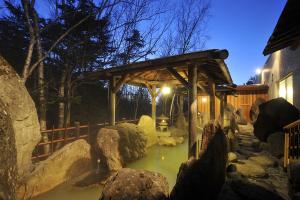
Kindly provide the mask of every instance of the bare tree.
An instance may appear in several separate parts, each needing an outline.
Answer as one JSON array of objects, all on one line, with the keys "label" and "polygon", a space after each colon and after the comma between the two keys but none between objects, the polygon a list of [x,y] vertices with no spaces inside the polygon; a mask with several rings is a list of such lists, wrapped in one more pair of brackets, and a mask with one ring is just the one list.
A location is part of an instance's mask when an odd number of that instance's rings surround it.
[{"label": "bare tree", "polygon": [[203,48],[205,44],[207,36],[205,35],[207,22],[209,18],[210,6],[210,0],[179,0],[171,12],[171,16],[174,20],[172,24],[171,29],[162,42],[162,46],[160,54],[163,56],[186,53],[190,51]]}]

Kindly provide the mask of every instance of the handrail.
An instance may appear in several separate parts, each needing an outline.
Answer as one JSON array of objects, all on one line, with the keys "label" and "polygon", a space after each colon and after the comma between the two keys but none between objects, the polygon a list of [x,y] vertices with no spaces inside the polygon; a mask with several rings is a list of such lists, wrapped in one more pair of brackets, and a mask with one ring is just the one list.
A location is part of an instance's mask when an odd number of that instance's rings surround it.
[{"label": "handrail", "polygon": [[[100,128],[104,127],[109,126],[109,123],[105,122],[104,123],[100,123],[91,125],[92,124],[80,125],[76,126],[61,128],[52,129],[44,130],[41,131],[42,134],[48,134],[49,141],[46,142],[41,140],[36,146],[36,148],[32,156],[32,159],[45,158],[49,156],[55,152],[54,145],[61,143],[63,146],[68,143],[79,139],[86,139],[90,142],[91,134],[91,128]],[[132,119],[134,120],[123,120],[116,122],[116,124],[125,123],[135,123],[139,120],[136,119]],[[50,152],[45,152],[45,153],[39,148],[45,147],[43,146],[48,145],[52,148],[50,148]],[[55,133],[63,133],[63,136],[60,138],[55,138]]]},{"label": "handrail", "polygon": [[284,125],[284,129],[288,129],[298,125],[299,123],[300,125],[300,119],[297,120],[285,126]]},{"label": "handrail", "polygon": [[284,145],[284,167],[286,170],[290,163],[290,159],[299,159],[300,157],[300,119],[289,124],[284,127],[285,138]]}]

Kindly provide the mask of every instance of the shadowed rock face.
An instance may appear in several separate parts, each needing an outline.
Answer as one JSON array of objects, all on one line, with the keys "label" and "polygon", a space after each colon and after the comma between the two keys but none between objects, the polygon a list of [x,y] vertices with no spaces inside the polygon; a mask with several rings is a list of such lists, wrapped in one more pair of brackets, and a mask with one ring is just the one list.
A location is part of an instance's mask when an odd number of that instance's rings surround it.
[{"label": "shadowed rock face", "polygon": [[256,121],[259,113],[259,107],[261,104],[266,102],[266,100],[262,98],[258,98],[258,100],[257,98],[253,104],[252,104],[249,114],[250,120],[252,124]]},{"label": "shadowed rock face", "polygon": [[276,132],[280,132],[283,131],[283,127],[288,124],[299,119],[299,112],[297,108],[282,98],[276,98],[264,103],[259,106],[259,114],[255,123],[254,124],[254,135],[260,140],[266,142],[269,135]]},{"label": "shadowed rock face", "polygon": [[167,179],[165,177],[158,173],[145,170],[138,170],[123,168],[109,178],[108,182],[105,185],[100,198],[102,200],[162,200],[168,200],[168,191],[169,191]]},{"label": "shadowed rock face", "polygon": [[226,183],[223,187],[221,192],[218,198],[218,200],[283,200],[283,198],[277,194],[264,188],[264,187],[258,185],[250,182],[244,179],[240,179],[236,180],[232,180],[227,182]]},{"label": "shadowed rock face", "polygon": [[[220,127],[217,127],[214,129],[207,128],[210,130],[215,130],[212,134],[209,130],[208,136],[206,141],[207,147],[201,156],[198,160],[192,158],[187,162],[182,164],[179,170],[176,183],[170,195],[170,200],[183,200],[187,199],[191,200],[198,199],[207,200],[216,199],[225,181],[225,171],[227,159],[227,144],[225,135]],[[207,126],[213,126],[211,123]]]},{"label": "shadowed rock face", "polygon": [[[17,182],[17,178],[15,175],[17,174],[16,151],[15,146],[15,140],[11,122],[10,117],[7,112],[7,109],[0,99],[0,153],[1,151],[0,158],[0,199],[11,200],[15,200],[15,191]],[[14,176],[9,176],[9,174],[14,175]]]},{"label": "shadowed rock face", "polygon": [[39,142],[41,137],[39,124],[35,106],[28,92],[19,76],[17,74],[7,62],[0,56],[0,99],[6,107],[6,111],[9,115],[11,120],[12,132],[14,136],[14,147],[11,147],[16,149],[16,153],[18,176],[21,177],[29,173],[31,166],[31,160],[32,152],[37,143]]}]

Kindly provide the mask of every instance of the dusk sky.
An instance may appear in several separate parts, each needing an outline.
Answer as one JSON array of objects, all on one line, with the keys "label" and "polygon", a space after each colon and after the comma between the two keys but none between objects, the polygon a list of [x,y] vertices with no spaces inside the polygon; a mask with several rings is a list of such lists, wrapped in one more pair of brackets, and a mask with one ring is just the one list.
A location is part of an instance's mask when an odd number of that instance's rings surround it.
[{"label": "dusk sky", "polygon": [[246,83],[250,76],[255,74],[255,69],[263,66],[268,56],[263,56],[262,52],[277,22],[287,0],[213,0],[211,14],[213,15],[210,20],[208,26],[208,36],[211,38],[207,41],[206,48],[216,48],[220,49],[224,48],[229,51],[229,56],[226,61],[235,84],[241,84]]},{"label": "dusk sky", "polygon": [[[229,57],[226,61],[235,84],[244,84],[249,78],[255,74],[255,69],[262,67],[268,57],[263,56],[262,52],[269,38],[284,7],[286,0],[212,0],[211,12],[211,16],[208,24],[207,33],[209,37],[205,47],[207,49],[213,48],[222,49],[227,49],[229,52]],[[39,0],[37,3],[38,9],[43,13],[49,11],[49,6],[46,0]]]}]

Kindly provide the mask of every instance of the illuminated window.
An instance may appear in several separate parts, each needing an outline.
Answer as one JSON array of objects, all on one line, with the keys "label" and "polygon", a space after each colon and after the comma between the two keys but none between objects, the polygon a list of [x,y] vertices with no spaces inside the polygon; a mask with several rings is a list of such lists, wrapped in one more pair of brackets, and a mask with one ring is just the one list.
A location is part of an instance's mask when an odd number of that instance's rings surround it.
[{"label": "illuminated window", "polygon": [[293,104],[293,76],[291,75],[289,76],[288,77],[284,79],[279,82],[279,97],[282,97],[292,104]]}]

